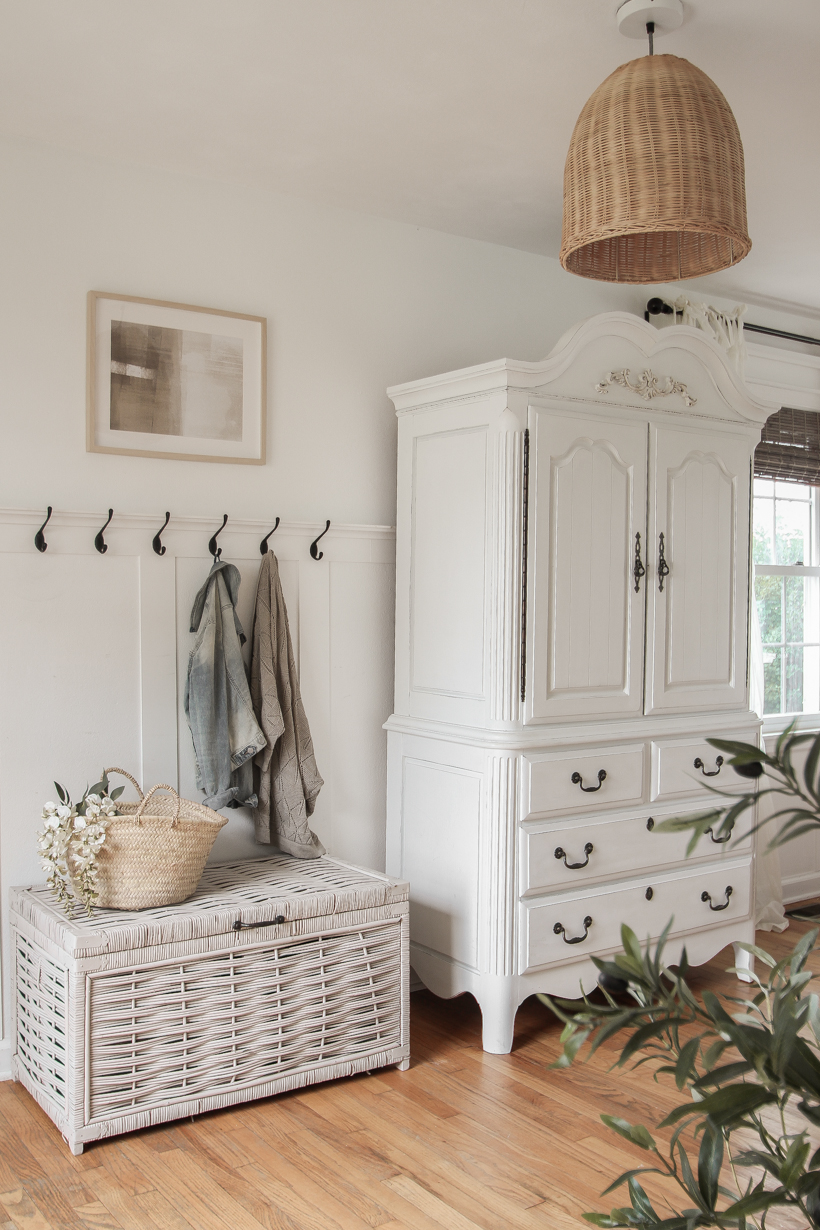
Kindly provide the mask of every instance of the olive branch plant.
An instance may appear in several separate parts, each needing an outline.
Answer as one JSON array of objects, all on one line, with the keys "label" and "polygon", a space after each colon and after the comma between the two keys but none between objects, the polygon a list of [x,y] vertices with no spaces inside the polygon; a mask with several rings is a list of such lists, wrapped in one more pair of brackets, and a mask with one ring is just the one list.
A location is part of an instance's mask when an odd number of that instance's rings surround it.
[{"label": "olive branch plant", "polygon": [[[673,1129],[667,1145],[656,1139],[646,1127],[605,1113],[600,1118],[609,1128],[648,1153],[648,1163],[619,1175],[602,1195],[627,1185],[630,1205],[583,1216],[595,1226],[690,1230],[707,1227],[766,1230],[766,1219],[771,1209],[787,1206],[802,1213],[809,1227],[820,1230],[820,1148],[813,1149],[809,1129],[820,1127],[820,1000],[807,965],[819,931],[807,932],[780,962],[756,945],[740,944],[766,969],[764,974],[731,969],[752,980],[752,998],[703,992],[700,1003],[687,983],[688,963],[685,949],[676,968],[665,964],[662,954],[674,920],[670,920],[656,945],[647,940],[644,950],[629,926],[621,927],[622,950],[609,960],[594,958],[604,1002],[584,995],[582,1002],[538,996],[563,1021],[562,1052],[552,1068],[570,1067],[588,1042],[587,1057],[615,1036],[627,1034],[614,1066],[654,1064],[654,1075],[670,1077],[690,1098],[676,1107],[656,1126]],[[820,828],[820,734],[797,733],[792,725],[779,737],[772,756],[753,744],[709,739],[743,778],[762,780],[743,792],[714,791],[727,800],[705,813],[672,818],[656,825],[655,831],[692,831],[688,854],[709,829],[715,837],[730,838],[739,820],[765,794],[785,796],[786,805],[752,826],[752,831],[774,821],[780,822],[770,848]],[[639,1179],[646,1172],[664,1175],[676,1184],[688,1207],[659,1214]],[[811,743],[802,775],[794,768],[793,753],[803,743]],[[691,1159],[682,1136],[690,1131],[699,1149]],[[754,1144],[737,1146],[731,1139],[741,1128]],[[732,1177],[733,1189],[720,1183],[725,1163]]]}]

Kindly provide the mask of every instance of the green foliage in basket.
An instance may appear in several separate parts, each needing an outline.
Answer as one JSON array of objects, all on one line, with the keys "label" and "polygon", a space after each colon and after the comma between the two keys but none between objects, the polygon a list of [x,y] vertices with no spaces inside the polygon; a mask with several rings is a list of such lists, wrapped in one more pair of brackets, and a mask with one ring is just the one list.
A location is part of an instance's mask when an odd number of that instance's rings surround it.
[{"label": "green foliage in basket", "polygon": [[[669,1143],[656,1140],[646,1127],[606,1113],[600,1117],[611,1129],[648,1153],[652,1164],[625,1172],[608,1187],[604,1195],[626,1183],[631,1206],[583,1215],[595,1226],[687,1230],[709,1227],[765,1230],[768,1211],[781,1205],[795,1208],[815,1230],[820,1230],[820,1148],[813,1152],[808,1130],[820,1127],[820,997],[808,988],[813,975],[804,967],[819,933],[813,929],[779,962],[759,947],[742,944],[766,969],[765,979],[751,974],[756,990],[750,999],[704,993],[699,1003],[686,982],[688,968],[685,950],[677,969],[665,967],[662,956],[671,921],[654,950],[648,940],[644,953],[630,928],[621,928],[623,950],[609,962],[593,958],[606,1002],[560,1000],[539,996],[566,1025],[562,1033],[563,1053],[552,1067],[569,1066],[589,1039],[591,1053],[618,1033],[627,1035],[616,1065],[652,1063],[691,1096],[657,1126],[673,1129]],[[727,801],[706,812],[657,823],[655,831],[692,831],[689,853],[709,829],[717,839],[730,836],[738,820],[765,794],[783,795],[786,804],[754,827],[778,821],[773,847],[820,828],[820,735],[796,733],[792,725],[780,737],[771,755],[752,744],[709,738],[740,776],[756,783],[745,791],[717,790]],[[662,1173],[679,1186],[690,1207],[657,1211],[637,1177],[643,1173]],[[811,743],[801,778],[793,763],[793,752],[804,743]],[[699,1155],[691,1160],[680,1137],[691,1128]],[[734,1190],[719,1183],[724,1163],[730,1168]],[[735,1149],[731,1136],[743,1128],[747,1139]]]},{"label": "green foliage in basket", "polygon": [[73,805],[66,789],[58,783],[54,783],[60,803],[47,802],[42,810],[43,829],[38,835],[38,847],[48,884],[58,901],[70,916],[79,897],[89,915],[97,900],[97,855],[105,840],[107,821],[118,814],[114,801],[123,793],[124,786],[109,791],[108,774],[104,772],[100,781],[87,787],[80,801]]},{"label": "green foliage in basket", "polygon": [[[650,1164],[623,1173],[602,1194],[627,1184],[631,1206],[583,1216],[595,1226],[663,1230],[692,1230],[696,1227],[765,1228],[768,1210],[781,1206],[796,1208],[811,1227],[820,1227],[820,1149],[813,1152],[807,1129],[820,1125],[820,998],[808,989],[813,976],[805,967],[819,930],[804,935],[789,955],[778,962],[760,948],[743,944],[767,969],[764,980],[752,974],[757,990],[751,999],[705,993],[699,1003],[686,982],[687,962],[685,951],[677,970],[664,966],[662,953],[671,921],[654,950],[648,942],[644,953],[631,929],[622,926],[622,950],[610,962],[592,958],[599,970],[606,1003],[568,1001],[539,996],[564,1022],[563,1052],[552,1068],[568,1067],[589,1039],[591,1055],[602,1043],[620,1033],[627,1034],[616,1065],[651,1063],[690,1095],[656,1126],[673,1129],[669,1143],[656,1139],[646,1127],[605,1113],[600,1119],[615,1132],[647,1152]],[[657,1211],[638,1179],[642,1173],[658,1173],[674,1180],[690,1207]],[[697,1145],[697,1160],[690,1156],[680,1137],[691,1128]],[[724,1162],[730,1168],[734,1190],[720,1184]],[[745,1128],[744,1144],[735,1149],[731,1136]]]}]

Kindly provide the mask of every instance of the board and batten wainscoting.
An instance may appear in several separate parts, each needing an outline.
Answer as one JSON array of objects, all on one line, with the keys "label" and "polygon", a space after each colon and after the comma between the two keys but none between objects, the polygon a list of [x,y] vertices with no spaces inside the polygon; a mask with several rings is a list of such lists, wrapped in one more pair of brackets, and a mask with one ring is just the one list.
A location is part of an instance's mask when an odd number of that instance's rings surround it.
[{"label": "board and batten wainscoting", "polygon": [[[97,552],[93,541],[108,513],[55,512],[45,529],[46,553],[35,550],[34,537],[46,510],[0,510],[0,564],[4,596],[0,606],[0,869],[2,873],[3,1035],[0,1045],[0,1080],[9,1077],[10,1054],[8,888],[44,881],[35,842],[43,802],[54,797],[54,779],[64,783],[75,798],[104,766],[123,766],[146,788],[161,781],[175,786],[183,796],[198,799],[192,741],[183,709],[184,684],[192,641],[188,626],[193,599],[212,566],[207,543],[224,515],[221,507],[209,517],[172,517],[162,536],[165,556],[155,554],[151,542],[165,515],[116,514],[105,532],[106,554]],[[304,701],[324,782],[311,824],[331,855],[378,870],[384,869],[386,738],[381,726],[392,710],[395,533],[391,527],[333,524],[321,541],[322,560],[311,559],[309,545],[324,526],[282,522],[269,542],[279,561]],[[224,559],[239,567],[242,578],[238,611],[249,641],[260,558],[259,544],[276,519],[265,522],[229,520],[218,540]],[[256,845],[250,811],[237,808],[217,838],[210,860],[218,862],[270,854],[270,847]]]},{"label": "board and batten wainscoting", "polygon": [[[820,828],[802,834],[780,847],[778,851],[782,881],[783,901],[786,906],[812,898],[820,897]],[[811,743],[798,747],[794,754],[793,763],[801,782],[807,756]],[[769,754],[773,754],[777,740],[777,733],[764,733],[764,747]],[[765,847],[773,835],[772,829],[770,825],[761,830],[760,841],[761,848]],[[774,796],[778,809],[788,804],[785,798]]]}]

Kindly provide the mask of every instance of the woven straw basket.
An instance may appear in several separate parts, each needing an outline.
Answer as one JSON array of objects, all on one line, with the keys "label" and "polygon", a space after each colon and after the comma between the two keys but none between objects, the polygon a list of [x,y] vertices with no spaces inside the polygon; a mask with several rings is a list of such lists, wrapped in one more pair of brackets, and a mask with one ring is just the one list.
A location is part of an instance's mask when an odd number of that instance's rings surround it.
[{"label": "woven straw basket", "polygon": [[[196,890],[215,838],[228,819],[209,807],[182,798],[167,784],[156,785],[145,796],[134,778],[121,768],[110,768],[105,772],[122,774],[134,785],[140,797],[137,803],[116,802],[119,815],[107,822],[105,841],[98,854],[98,907],[135,910],[179,903],[190,897]],[[159,790],[168,791],[170,796],[154,797]]]},{"label": "woven straw basket", "polygon": [[560,261],[569,272],[602,281],[649,284],[697,277],[738,263],[752,248],[747,229],[743,149],[737,124],[728,103],[712,79],[686,59],[667,54],[638,57],[619,67],[603,82],[584,105],[573,132],[565,166],[563,230]]}]

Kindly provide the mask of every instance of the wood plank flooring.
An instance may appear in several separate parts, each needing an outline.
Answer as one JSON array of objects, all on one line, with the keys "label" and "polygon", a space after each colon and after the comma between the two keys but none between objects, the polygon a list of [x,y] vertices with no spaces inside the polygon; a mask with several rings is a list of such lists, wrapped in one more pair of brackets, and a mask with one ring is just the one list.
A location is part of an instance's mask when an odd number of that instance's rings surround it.
[{"label": "wood plank flooring", "polygon": [[[600,1124],[601,1111],[653,1126],[680,1098],[669,1082],[654,1084],[648,1065],[635,1072],[610,1072],[614,1047],[564,1073],[546,1070],[559,1051],[559,1025],[535,998],[519,1010],[514,1051],[508,1056],[485,1055],[480,1046],[480,1012],[470,996],[447,1002],[421,991],[412,997],[412,1064],[408,1072],[387,1069],[89,1145],[78,1159],[71,1156],[54,1125],[18,1084],[0,1083],[0,1230],[399,1230],[578,1230],[582,1211],[609,1208],[614,1200],[598,1195],[618,1173],[647,1159]],[[739,983],[724,972],[732,962],[731,948],[694,973],[693,986],[737,993]],[[785,934],[759,933],[757,942],[779,958],[809,926],[794,922]],[[800,1226],[802,1221],[770,1219],[770,1227]],[[820,975],[820,953],[812,957],[812,968]],[[664,1189],[646,1183],[655,1196]]]}]

